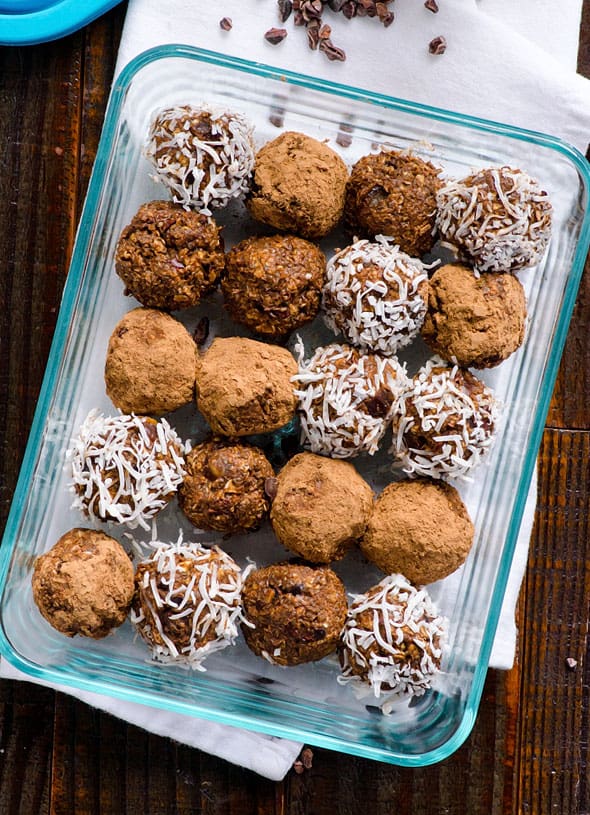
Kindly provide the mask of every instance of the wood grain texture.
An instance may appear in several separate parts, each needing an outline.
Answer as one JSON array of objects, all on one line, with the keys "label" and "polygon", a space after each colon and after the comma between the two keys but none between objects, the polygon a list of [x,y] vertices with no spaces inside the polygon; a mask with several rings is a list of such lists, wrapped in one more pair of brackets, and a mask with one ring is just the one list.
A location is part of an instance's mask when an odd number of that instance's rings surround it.
[{"label": "wood grain texture", "polygon": [[[300,775],[292,771],[278,785],[210,756],[140,730],[59,693],[24,683],[0,682],[0,813],[8,815],[194,815],[392,815],[581,815],[590,811],[588,784],[588,549],[590,389],[590,276],[586,268],[548,420],[540,462],[540,499],[528,570],[520,605],[520,636],[516,667],[510,672],[489,671],[479,714],[472,735],[458,752],[437,766],[408,770],[314,748],[313,767]],[[76,228],[99,139],[125,8],[123,4],[80,32],[57,43],[32,48],[0,49],[0,328],[0,528],[5,523],[44,370]],[[579,68],[590,77],[590,2],[585,1]],[[578,661],[573,671],[564,662],[569,655]]]}]

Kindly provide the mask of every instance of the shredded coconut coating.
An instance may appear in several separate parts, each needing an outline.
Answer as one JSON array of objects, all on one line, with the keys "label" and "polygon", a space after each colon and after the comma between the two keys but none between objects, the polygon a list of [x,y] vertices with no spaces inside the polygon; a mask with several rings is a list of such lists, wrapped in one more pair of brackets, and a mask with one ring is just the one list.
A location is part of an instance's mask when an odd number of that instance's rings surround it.
[{"label": "shredded coconut coating", "polygon": [[462,257],[470,261],[478,272],[492,271],[499,272],[517,271],[534,266],[541,261],[551,236],[552,206],[546,193],[535,180],[523,171],[505,166],[485,169],[462,180],[449,181],[438,192],[436,225],[443,239],[457,248]]},{"label": "shredded coconut coating", "polygon": [[341,332],[349,342],[361,349],[390,355],[410,343],[420,330],[426,314],[428,294],[428,275],[422,262],[402,252],[392,239],[379,235],[374,242],[359,240],[335,254],[327,264],[327,281],[323,290],[322,304],[325,324],[336,333]]},{"label": "shredded coconut coating", "polygon": [[174,201],[188,207],[194,208],[207,215],[211,215],[211,208],[224,208],[230,200],[246,192],[249,188],[255,157],[251,125],[243,116],[204,105],[197,108],[186,105],[163,109],[156,114],[151,125],[145,150],[146,157],[153,163],[156,172],[155,179],[160,180],[171,190]]},{"label": "shredded coconut coating", "polygon": [[295,349],[298,357],[299,371],[293,379],[299,387],[295,390],[301,425],[301,443],[313,452],[337,458],[348,458],[363,452],[374,454],[393,416],[398,410],[399,397],[408,383],[405,370],[395,358],[363,353],[348,345],[333,344],[317,348],[311,359],[305,362],[303,344],[299,339]]},{"label": "shredded coconut coating", "polygon": [[436,478],[465,478],[492,446],[500,410],[500,406],[490,388],[468,371],[456,365],[451,367],[438,357],[433,357],[420,370],[399,399],[399,409],[393,421],[393,441],[391,452],[401,463],[404,471],[409,475]]},{"label": "shredded coconut coating", "polygon": [[132,528],[139,526],[149,531],[147,520],[155,516],[173,497],[184,476],[184,444],[165,419],[158,420],[130,415],[104,416],[99,410],[92,410],[83,422],[66,455],[71,473],[70,489],[76,494],[71,508],[80,510],[90,518],[102,521],[114,521]]},{"label": "shredded coconut coating", "polygon": [[397,696],[422,696],[431,686],[433,678],[439,671],[447,636],[448,620],[439,614],[425,589],[417,589],[401,574],[391,574],[365,594],[353,596],[341,638],[342,647],[340,653],[342,672],[337,681],[341,684],[353,683],[361,692],[369,688],[377,699],[386,693],[389,698]]},{"label": "shredded coconut coating", "polygon": [[253,566],[249,566],[243,573],[231,557],[217,546],[208,549],[197,543],[184,543],[181,534],[176,544],[154,543],[156,549],[152,555],[138,564],[135,577],[135,593],[130,618],[140,635],[150,647],[153,660],[164,663],[181,664],[195,670],[205,670],[202,664],[206,657],[233,644],[238,636],[240,623],[244,621],[241,602],[243,581]]}]

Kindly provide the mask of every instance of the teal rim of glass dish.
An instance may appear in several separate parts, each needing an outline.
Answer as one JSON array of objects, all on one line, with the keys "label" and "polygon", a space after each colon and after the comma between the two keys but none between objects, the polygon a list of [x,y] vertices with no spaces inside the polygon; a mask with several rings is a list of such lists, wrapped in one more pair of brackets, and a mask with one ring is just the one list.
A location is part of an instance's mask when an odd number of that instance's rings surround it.
[{"label": "teal rim of glass dish", "polygon": [[[80,689],[272,735],[312,743],[319,746],[402,766],[417,767],[437,763],[455,752],[467,738],[475,721],[521,521],[558,369],[590,241],[590,168],[585,158],[576,148],[553,136],[461,114],[295,73],[189,46],[170,44],[149,49],[132,60],[115,80],[106,113],[104,126],[77,235],[88,235],[106,170],[111,142],[128,86],[135,74],[152,62],[170,58],[191,59],[335,95],[503,136],[549,148],[566,157],[576,167],[583,182],[585,199],[584,216],[547,364],[540,385],[540,392],[507,536],[499,564],[479,656],[461,720],[448,740],[431,751],[410,755],[365,744],[358,744],[315,733],[285,725],[271,724],[253,715],[210,710],[172,698],[164,700],[149,692],[81,677],[63,676],[59,671],[37,666],[15,653],[0,626],[0,653],[13,665],[31,677]],[[46,369],[0,552],[0,587],[4,588],[20,517],[20,507],[26,495],[45,424],[61,358],[61,351],[67,337],[86,250],[86,240],[77,238]]]},{"label": "teal rim of glass dish", "polygon": [[118,4],[121,0],[0,0],[0,45],[31,45],[43,43],[63,37],[81,28]]}]

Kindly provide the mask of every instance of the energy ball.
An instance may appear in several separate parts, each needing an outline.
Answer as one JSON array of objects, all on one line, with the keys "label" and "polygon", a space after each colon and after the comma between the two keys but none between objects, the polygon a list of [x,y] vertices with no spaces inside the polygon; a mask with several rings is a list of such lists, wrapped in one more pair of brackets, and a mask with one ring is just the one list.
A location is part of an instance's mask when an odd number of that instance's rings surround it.
[{"label": "energy ball", "polygon": [[473,542],[474,528],[466,508],[457,490],[445,482],[422,479],[395,482],[386,486],[377,499],[370,517],[365,535],[361,542],[361,548],[365,556],[386,574],[401,573],[415,585],[429,584],[445,577],[455,571],[465,561]]},{"label": "energy ball", "polygon": [[133,567],[127,554],[118,541],[100,531],[82,528],[75,528],[63,534],[50,550],[35,560],[32,578],[33,599],[40,612],[50,625],[58,631],[70,637],[77,634],[96,639],[103,638],[125,621],[130,608],[134,590]]},{"label": "energy ball", "polygon": [[184,457],[184,444],[165,419],[158,421],[151,418],[131,415],[105,416],[97,410],[92,410],[81,426],[67,454],[72,479],[71,488],[76,497],[72,506],[93,519],[122,523],[132,528],[140,526],[146,530],[150,528],[148,521],[167,505],[174,496],[183,479],[185,462]]},{"label": "energy ball", "polygon": [[408,384],[405,370],[394,357],[385,357],[375,354],[363,353],[348,345],[333,344],[317,348],[310,360],[304,360],[304,347],[299,343],[299,370],[295,379],[297,383],[298,412],[301,424],[301,443],[312,452],[338,458],[349,458],[364,452],[374,454],[398,406],[399,397]]},{"label": "energy ball", "polygon": [[159,662],[181,664],[197,670],[205,670],[202,664],[206,657],[233,644],[239,633],[238,624],[242,619],[241,597],[243,578],[241,570],[229,555],[216,546],[208,549],[197,543],[183,543],[181,537],[176,544],[159,543],[153,554],[138,564],[135,576],[135,591],[131,613],[131,621],[138,632],[151,649],[152,659]]},{"label": "energy ball", "polygon": [[499,405],[491,390],[468,370],[446,364],[435,356],[420,369],[400,398],[398,410],[393,420],[393,438],[392,453],[401,463],[404,471],[410,475],[437,478],[464,478],[476,467],[492,445],[499,413]]},{"label": "energy ball", "polygon": [[231,533],[242,532],[257,529],[267,515],[270,507],[270,501],[265,491],[265,481],[274,476],[274,471],[263,452],[256,447],[215,437],[198,445],[189,452],[186,459],[186,474],[179,492],[179,504],[181,509],[194,526],[201,529]]},{"label": "energy ball", "polygon": [[348,171],[346,165],[339,155],[324,143],[301,133],[289,131],[263,146],[257,153],[255,169],[250,192],[246,200],[247,206],[254,218],[280,231],[292,232],[305,238],[321,238],[336,226],[342,216]]},{"label": "energy ball", "polygon": [[138,308],[127,313],[116,326],[109,340],[104,374],[107,394],[115,406],[125,413],[160,415],[176,409],[191,401],[194,397],[195,372],[197,351],[196,344],[182,324],[169,315],[157,310]]},{"label": "energy ball", "polygon": [[363,350],[390,355],[410,343],[420,330],[426,313],[428,293],[428,275],[421,261],[407,255],[383,236],[377,236],[376,241],[360,240],[336,253],[327,264],[327,280],[323,290],[322,301],[325,324],[336,333],[342,333],[348,342]]},{"label": "energy ball", "polygon": [[363,536],[373,504],[373,493],[369,486],[350,463],[302,452],[293,457],[280,472],[277,478],[276,494],[272,502],[271,521],[276,536],[284,546],[306,560],[315,563],[327,563],[342,558],[348,549]]},{"label": "energy ball", "polygon": [[226,308],[235,322],[245,325],[258,334],[268,339],[280,339],[296,328],[312,320],[318,312],[321,292],[325,277],[326,264],[324,255],[318,247],[303,239],[292,236],[272,236],[246,239],[230,250],[226,256],[226,270],[221,286]]},{"label": "energy ball", "polygon": [[250,573],[244,582],[243,593],[243,607],[245,622],[242,628],[247,645],[256,654],[275,664],[284,665],[294,665],[319,660],[336,650],[347,611],[347,603],[344,585],[333,571],[326,567],[313,567],[305,565],[282,563],[260,568]]},{"label": "energy ball", "polygon": [[241,115],[205,106],[178,105],[158,111],[151,123],[145,153],[155,169],[155,178],[163,183],[171,192],[174,201],[186,207],[190,207],[211,215],[211,209],[222,209],[231,200],[248,191],[254,164],[254,148],[251,124]]},{"label": "energy ball", "polygon": [[533,178],[519,169],[504,166],[487,168],[458,181],[448,181],[437,193],[437,225],[442,239],[456,248],[461,258],[471,263],[478,272],[514,272],[534,266],[541,261],[551,236],[552,207],[547,194]]},{"label": "energy ball", "polygon": [[488,272],[478,275],[471,269],[462,265],[449,264],[437,269],[430,281],[428,310],[422,329],[422,337],[433,352],[445,359],[465,367],[485,368],[497,366],[519,348],[524,340],[527,317],[526,297],[522,285],[514,275],[510,274]]},{"label": "energy ball", "polygon": [[297,372],[297,364],[290,352],[283,348],[241,337],[215,338],[207,351],[198,357],[196,378],[197,406],[215,434],[232,437],[271,432],[290,422],[295,413],[296,400],[292,378]]},{"label": "energy ball", "polygon": [[342,668],[338,681],[342,684],[351,683],[362,695],[372,692],[377,699],[384,694],[391,696],[422,696],[432,685],[433,679],[439,672],[448,630],[448,621],[439,614],[425,589],[418,590],[401,574],[391,574],[365,593],[354,597],[346,619],[339,656]]},{"label": "energy ball", "polygon": [[115,263],[116,272],[126,286],[125,293],[133,296],[144,306],[169,310],[177,310],[197,305],[202,297],[214,289],[225,267],[224,246],[219,229],[211,218],[167,201],[152,201],[141,206],[131,222],[122,232],[116,248]]},{"label": "energy ball", "polygon": [[344,216],[347,227],[352,234],[370,238],[380,235],[388,236],[408,255],[418,257],[431,250],[435,240],[436,195],[443,182],[439,179],[440,169],[410,153],[390,150],[362,157],[354,166],[347,184]]}]

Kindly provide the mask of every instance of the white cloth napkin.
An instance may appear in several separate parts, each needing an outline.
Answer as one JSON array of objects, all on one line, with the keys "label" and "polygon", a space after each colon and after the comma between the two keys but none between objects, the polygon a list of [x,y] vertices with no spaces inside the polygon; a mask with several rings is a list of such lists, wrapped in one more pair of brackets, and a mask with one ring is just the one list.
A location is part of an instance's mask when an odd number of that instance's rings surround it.
[{"label": "white cloth napkin", "polygon": [[[396,21],[386,30],[375,20],[357,18],[351,21],[326,10],[325,19],[332,27],[332,41],[347,52],[346,63],[329,62],[323,54],[307,49],[305,30],[287,21],[288,39],[274,47],[262,38],[267,29],[280,26],[275,0],[130,0],[120,47],[116,73],[135,55],[154,45],[174,42],[194,45],[363,88],[558,135],[585,152],[590,135],[590,82],[574,74],[582,0],[564,0],[558,5],[548,0],[439,0],[440,11],[436,15],[425,9],[421,0],[399,0],[392,6]],[[276,780],[284,777],[303,745],[97,695],[54,686],[92,705],[153,732],[182,741]],[[525,511],[490,663],[492,667],[508,669],[513,663],[516,640],[514,612],[525,567],[536,502],[537,483],[534,477]],[[428,42],[441,34],[448,42],[446,53],[435,57],[428,53]],[[32,681],[3,661],[0,667],[0,676]],[[233,28],[224,32],[218,24],[222,16],[232,18]]]}]

